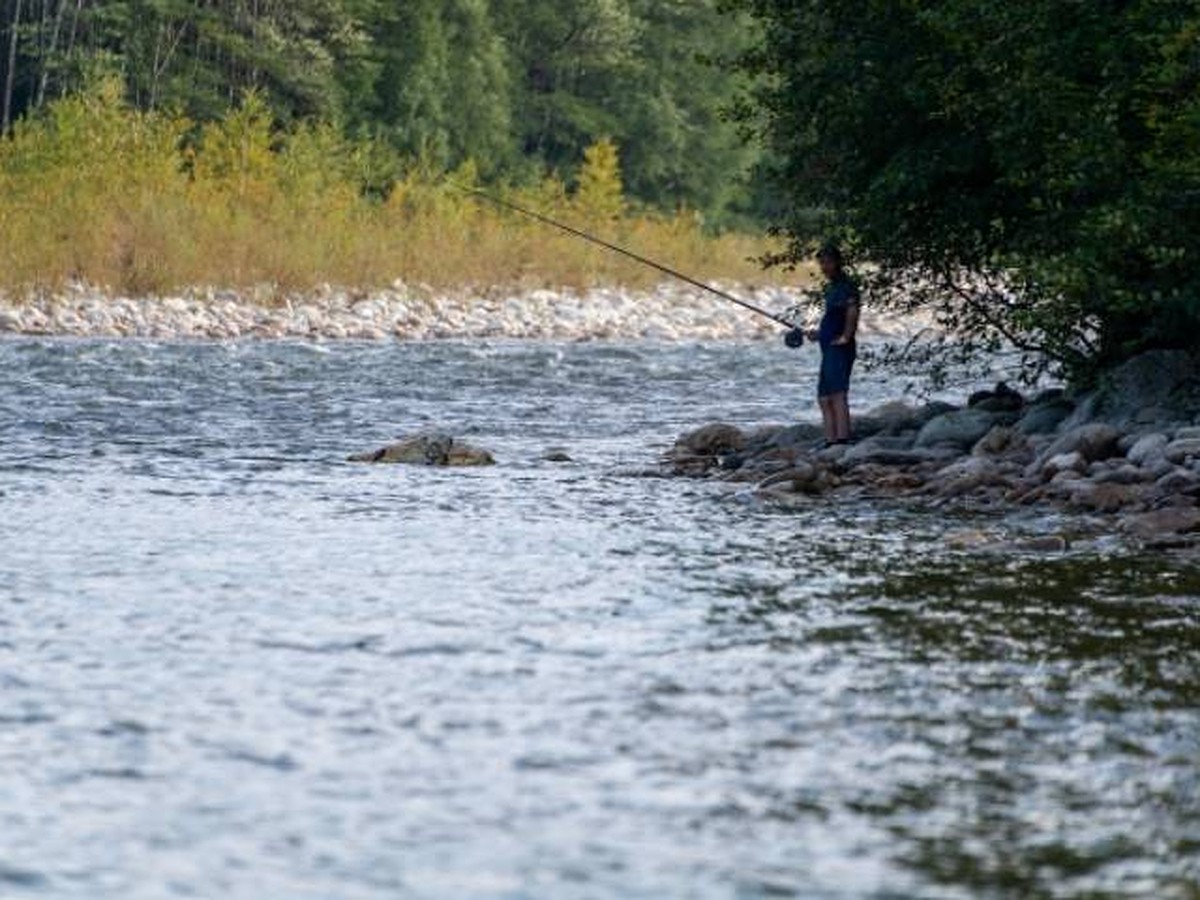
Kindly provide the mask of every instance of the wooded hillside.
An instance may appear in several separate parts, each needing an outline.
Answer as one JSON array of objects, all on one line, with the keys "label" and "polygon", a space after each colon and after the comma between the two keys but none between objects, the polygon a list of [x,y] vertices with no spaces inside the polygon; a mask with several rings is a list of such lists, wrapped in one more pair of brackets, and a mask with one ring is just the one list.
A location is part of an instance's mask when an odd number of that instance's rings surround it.
[{"label": "wooded hillside", "polygon": [[4,129],[19,116],[108,76],[120,76],[135,107],[183,114],[200,123],[218,119],[250,89],[260,90],[281,126],[306,118],[335,123],[350,138],[380,138],[403,156],[442,171],[472,159],[484,175],[522,182],[546,173],[564,175],[578,167],[585,148],[603,136],[620,145],[630,196],[665,210],[686,206],[704,213],[714,225],[732,220],[752,206],[741,179],[751,153],[719,115],[736,92],[738,76],[704,59],[737,51],[750,35],[746,20],[721,15],[714,0],[123,0],[0,0],[0,88]]}]

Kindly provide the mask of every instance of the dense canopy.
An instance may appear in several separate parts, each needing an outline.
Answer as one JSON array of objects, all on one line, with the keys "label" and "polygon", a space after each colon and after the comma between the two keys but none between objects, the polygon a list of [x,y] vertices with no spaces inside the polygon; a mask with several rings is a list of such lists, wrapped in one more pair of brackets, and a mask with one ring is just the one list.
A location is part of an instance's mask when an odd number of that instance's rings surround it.
[{"label": "dense canopy", "polygon": [[587,147],[605,136],[620,145],[630,195],[660,208],[691,207],[719,223],[747,210],[740,178],[751,153],[719,114],[735,94],[738,76],[706,60],[742,47],[749,32],[743,19],[722,17],[714,0],[219,0],[0,0],[0,73],[5,123],[102,75],[122,76],[132,101],[139,107],[176,109],[201,122],[219,118],[249,87],[261,90],[281,124],[311,118],[337,122],[352,137],[381,137],[402,153],[436,169],[453,168],[470,158],[486,175],[520,180],[544,172],[574,171]]},{"label": "dense canopy", "polygon": [[962,0],[739,0],[735,5],[759,19],[766,36],[742,61],[758,79],[758,92],[741,113],[774,150],[775,178],[794,258],[825,234],[836,232],[877,267],[883,296],[908,307],[926,307],[963,335],[1007,340],[1050,355],[1078,372],[1114,362],[1151,346],[1200,347],[1200,10],[1194,0],[1088,0],[1077,2]]}]

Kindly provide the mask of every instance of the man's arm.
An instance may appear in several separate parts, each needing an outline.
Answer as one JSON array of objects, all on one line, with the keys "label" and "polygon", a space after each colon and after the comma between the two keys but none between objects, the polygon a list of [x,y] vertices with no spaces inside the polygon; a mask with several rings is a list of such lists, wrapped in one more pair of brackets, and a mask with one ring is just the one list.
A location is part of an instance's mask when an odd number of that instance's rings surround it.
[{"label": "man's arm", "polygon": [[847,306],[845,327],[843,333],[834,341],[834,345],[840,346],[844,346],[854,342],[856,338],[859,323],[860,313],[860,304],[857,299]]}]

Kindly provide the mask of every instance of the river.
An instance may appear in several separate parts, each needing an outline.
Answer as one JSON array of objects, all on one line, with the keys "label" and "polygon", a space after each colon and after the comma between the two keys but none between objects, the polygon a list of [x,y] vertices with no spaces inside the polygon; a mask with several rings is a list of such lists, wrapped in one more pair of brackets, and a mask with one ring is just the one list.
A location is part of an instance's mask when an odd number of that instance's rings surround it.
[{"label": "river", "polygon": [[[1065,554],[992,556],[947,550],[946,531],[980,524],[929,510],[820,501],[796,511],[751,501],[718,484],[638,477],[680,430],[716,419],[746,424],[809,416],[813,359],[773,345],[153,343],[19,339],[0,343],[0,897],[108,898],[738,898],[1199,897],[1200,883],[1200,571],[1190,562],[1101,544]],[[495,451],[499,467],[464,472],[352,466],[344,457],[433,425]],[[863,406],[896,396],[897,377],[865,375],[857,394]],[[550,447],[569,451],[573,464],[542,462]]]}]

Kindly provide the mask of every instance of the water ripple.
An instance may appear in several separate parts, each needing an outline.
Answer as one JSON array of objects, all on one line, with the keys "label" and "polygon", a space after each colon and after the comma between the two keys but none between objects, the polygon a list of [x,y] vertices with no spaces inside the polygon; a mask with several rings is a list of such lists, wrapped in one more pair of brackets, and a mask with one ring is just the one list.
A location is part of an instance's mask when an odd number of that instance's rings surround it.
[{"label": "water ripple", "polygon": [[[493,342],[377,346],[237,345],[9,340],[0,348],[0,797],[0,895],[71,897],[564,897],[1194,897],[1200,874],[1200,572],[1185,560],[1138,557],[1119,550],[997,557],[946,551],[939,513],[861,503],[790,510],[739,502],[720,485],[636,477],[678,431],[702,421],[784,422],[809,406],[814,359],[763,346],[533,345]],[[433,426],[493,448],[501,466],[463,474],[346,465],[346,455]],[[893,395],[893,380],[867,375],[858,393],[864,404]],[[544,462],[547,447],[568,447],[574,466]]]}]

